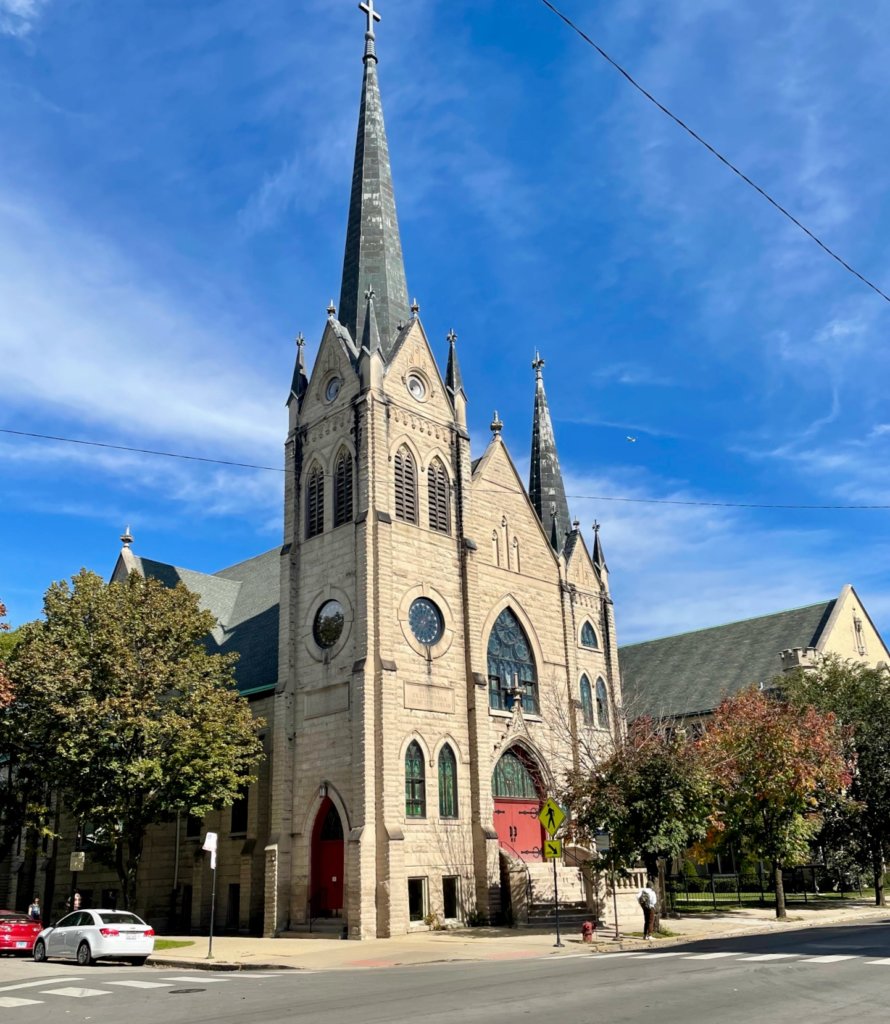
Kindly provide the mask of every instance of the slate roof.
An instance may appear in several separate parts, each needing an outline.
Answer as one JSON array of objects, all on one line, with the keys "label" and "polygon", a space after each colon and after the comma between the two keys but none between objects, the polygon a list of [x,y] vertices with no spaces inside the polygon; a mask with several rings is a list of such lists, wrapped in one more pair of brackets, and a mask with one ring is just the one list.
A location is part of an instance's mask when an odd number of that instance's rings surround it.
[{"label": "slate roof", "polygon": [[647,714],[677,716],[708,712],[716,708],[723,697],[734,693],[751,684],[768,683],[781,672],[780,651],[815,646],[836,604],[832,601],[665,638],[619,647],[619,657],[624,703],[631,717]]},{"label": "slate roof", "polygon": [[273,689],[277,683],[278,661],[280,548],[276,548],[213,574],[206,574],[133,555],[136,566],[145,576],[151,576],[172,587],[181,582],[198,595],[201,608],[212,611],[219,623],[207,645],[213,653],[238,653],[240,657],[235,667],[236,682],[240,692],[247,694]]},{"label": "slate roof", "polygon": [[[536,375],[536,387],[533,422],[530,473],[528,493],[537,514],[557,553],[564,549],[566,533],[571,531],[571,524],[552,423],[543,383],[542,371],[543,361],[538,357],[533,364]],[[556,515],[555,530],[551,513],[551,505],[555,506]]]}]

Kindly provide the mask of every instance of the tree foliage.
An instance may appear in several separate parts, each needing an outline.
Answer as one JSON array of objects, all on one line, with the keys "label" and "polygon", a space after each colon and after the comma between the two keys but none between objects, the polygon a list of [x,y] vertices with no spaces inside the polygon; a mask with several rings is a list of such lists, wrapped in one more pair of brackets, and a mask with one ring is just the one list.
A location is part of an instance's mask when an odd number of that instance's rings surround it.
[{"label": "tree foliage", "polygon": [[[7,645],[3,644],[0,648],[0,708],[4,707],[10,703],[12,694],[11,683],[5,670],[5,656],[7,652]],[[5,640],[9,630],[8,623],[2,621],[6,618],[7,612],[5,605],[0,600],[0,639]]]},{"label": "tree foliage", "polygon": [[846,844],[866,850],[873,872],[877,904],[884,904],[883,881],[886,848],[890,835],[890,670],[885,666],[873,667],[829,655],[814,670],[800,671],[783,685],[788,699],[798,706],[814,706],[824,712],[832,712],[846,728],[849,756],[854,765],[851,789],[852,804],[846,808],[841,820],[834,823],[834,833],[846,833]]},{"label": "tree foliage", "polygon": [[216,623],[211,613],[199,609],[196,596],[180,585],[173,589],[133,572],[125,581],[108,584],[84,569],[69,583],[54,584],[44,597],[45,620],[27,625],[10,665],[15,697],[5,716],[3,732],[22,773],[39,778],[62,794],[67,807],[78,820],[86,821],[111,851],[126,907],[133,901],[146,829],[184,810],[200,815],[234,800],[261,757],[257,722],[233,684],[234,657],[209,654],[203,642]]},{"label": "tree foliage", "polygon": [[753,687],[721,702],[700,745],[702,763],[711,778],[714,789],[716,820],[725,833],[774,866],[777,917],[785,917],[782,867],[805,861],[811,841],[821,827],[820,807],[836,800],[850,783],[850,767],[845,755],[844,733],[834,713],[822,713],[811,706],[795,706]]}]

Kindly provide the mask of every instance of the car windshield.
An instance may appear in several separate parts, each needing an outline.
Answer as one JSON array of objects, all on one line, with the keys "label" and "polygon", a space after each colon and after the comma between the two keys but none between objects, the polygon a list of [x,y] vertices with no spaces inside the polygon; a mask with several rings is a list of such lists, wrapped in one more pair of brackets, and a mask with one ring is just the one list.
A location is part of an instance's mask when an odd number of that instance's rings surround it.
[{"label": "car windshield", "polygon": [[136,916],[132,914],[123,912],[116,912],[114,913],[103,913],[99,915],[103,924],[114,925],[136,925],[145,926],[144,922]]},{"label": "car windshield", "polygon": [[0,923],[28,923],[30,920],[27,915],[15,913],[0,913]]}]

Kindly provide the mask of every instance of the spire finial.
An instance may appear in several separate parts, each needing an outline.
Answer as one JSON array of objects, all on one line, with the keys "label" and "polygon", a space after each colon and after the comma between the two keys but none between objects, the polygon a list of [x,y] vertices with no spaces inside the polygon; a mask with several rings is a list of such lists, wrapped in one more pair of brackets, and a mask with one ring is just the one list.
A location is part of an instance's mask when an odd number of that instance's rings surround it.
[{"label": "spire finial", "polygon": [[545,361],[541,358],[540,353],[536,351],[535,358],[532,363],[532,367],[535,371],[537,380],[542,380],[542,369],[545,365]]},{"label": "spire finial", "polygon": [[597,521],[594,521],[593,526],[594,533],[597,534],[599,533],[601,524]]},{"label": "spire finial", "polygon": [[329,305],[327,308],[327,313],[329,318],[334,319],[336,315],[337,309],[335,304],[333,298],[329,301]]},{"label": "spire finial", "polygon": [[372,301],[375,295],[373,285],[369,285],[365,292],[365,298],[366,302]]},{"label": "spire finial", "polygon": [[415,297],[410,308],[412,315],[412,319],[417,319],[419,314],[420,309],[420,305]]},{"label": "spire finial", "polygon": [[123,534],[120,538],[124,549],[129,549],[132,544],[134,539],[130,531],[129,525],[127,525]]},{"label": "spire finial", "polygon": [[504,425],[500,419],[497,410],[494,411],[493,419],[490,425],[490,429],[495,437],[499,437]]},{"label": "spire finial", "polygon": [[296,338],[296,345],[298,350],[302,350],[305,345],[305,338],[302,332],[299,332]]},{"label": "spire finial", "polygon": [[453,346],[456,342],[458,337],[456,333],[452,328],[447,335],[446,340]]},{"label": "spire finial", "polygon": [[364,59],[367,61],[369,58],[377,61],[375,46],[375,39],[374,22],[381,22],[381,15],[374,9],[374,0],[363,0],[358,5],[359,9],[363,11],[367,16],[367,28],[365,36],[366,43]]}]

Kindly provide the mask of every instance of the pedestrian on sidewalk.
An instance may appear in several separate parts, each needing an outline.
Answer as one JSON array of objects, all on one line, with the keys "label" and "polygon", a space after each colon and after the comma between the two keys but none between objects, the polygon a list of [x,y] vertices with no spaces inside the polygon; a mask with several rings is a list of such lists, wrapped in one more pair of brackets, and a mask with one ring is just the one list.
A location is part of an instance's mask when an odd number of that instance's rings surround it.
[{"label": "pedestrian on sidewalk", "polygon": [[646,884],[640,891],[637,898],[638,902],[642,909],[644,919],[643,936],[644,940],[651,940],[652,925],[655,917],[655,910],[657,903],[657,896],[652,884],[652,879],[648,879]]}]

